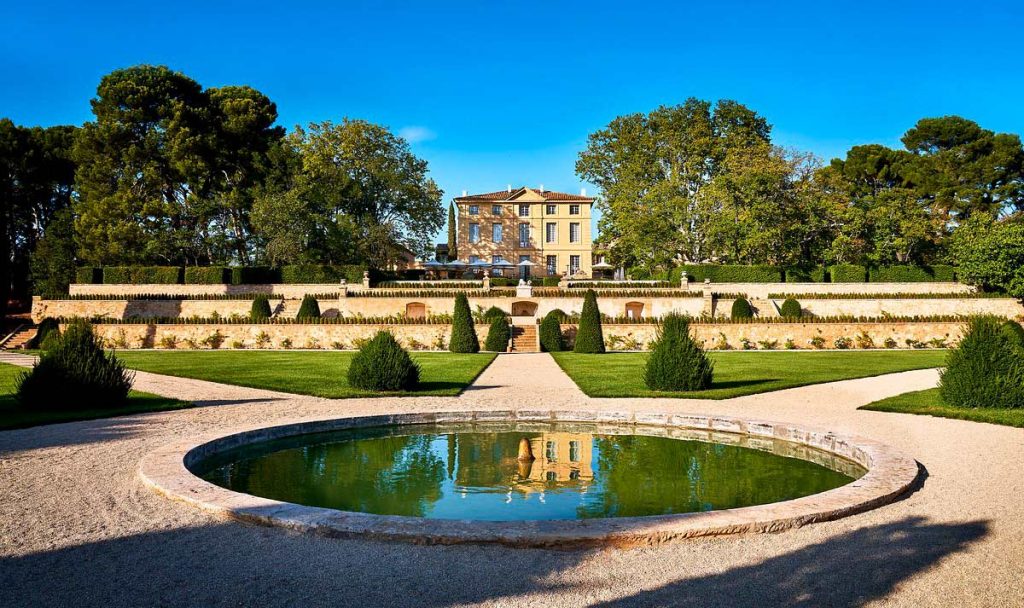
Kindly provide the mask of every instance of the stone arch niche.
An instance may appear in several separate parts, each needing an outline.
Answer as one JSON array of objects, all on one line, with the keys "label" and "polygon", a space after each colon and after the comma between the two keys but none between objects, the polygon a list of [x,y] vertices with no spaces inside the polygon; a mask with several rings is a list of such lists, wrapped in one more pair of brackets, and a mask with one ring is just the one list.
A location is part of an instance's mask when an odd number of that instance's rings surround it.
[{"label": "stone arch niche", "polygon": [[411,302],[406,304],[405,312],[405,316],[410,319],[426,319],[426,306],[424,303],[416,302]]},{"label": "stone arch niche", "polygon": [[644,306],[643,302],[627,302],[625,305],[625,314],[627,318],[635,319],[643,316]]},{"label": "stone arch niche", "polygon": [[512,316],[536,316],[538,306],[537,303],[528,301],[512,302],[511,312]]}]

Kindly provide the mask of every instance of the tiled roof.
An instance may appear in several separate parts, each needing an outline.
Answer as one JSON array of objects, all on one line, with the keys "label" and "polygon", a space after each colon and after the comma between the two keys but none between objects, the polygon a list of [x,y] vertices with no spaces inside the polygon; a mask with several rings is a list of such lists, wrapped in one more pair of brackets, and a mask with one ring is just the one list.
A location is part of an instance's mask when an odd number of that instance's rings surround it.
[{"label": "tiled roof", "polygon": [[521,187],[510,191],[506,190],[479,194],[473,194],[461,197],[455,197],[455,202],[471,202],[475,201],[486,202],[496,202],[514,200],[524,192],[529,191],[539,195],[548,201],[570,201],[593,202],[594,199],[590,197],[559,192],[549,191],[541,191],[537,189]]}]

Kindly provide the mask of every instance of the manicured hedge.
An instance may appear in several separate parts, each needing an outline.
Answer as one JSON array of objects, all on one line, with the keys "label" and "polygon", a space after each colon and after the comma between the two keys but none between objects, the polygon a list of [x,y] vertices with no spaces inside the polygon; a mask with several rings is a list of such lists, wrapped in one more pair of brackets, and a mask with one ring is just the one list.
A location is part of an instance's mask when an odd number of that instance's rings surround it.
[{"label": "manicured hedge", "polygon": [[250,284],[270,284],[281,283],[281,270],[268,267],[234,267],[230,269],[231,275],[231,284],[235,285]]},{"label": "manicured hedge", "polygon": [[869,272],[869,282],[951,282],[955,280],[955,272],[953,267],[946,265],[924,266],[902,265],[898,266],[886,266],[871,268]]},{"label": "manicured hedge", "polygon": [[177,284],[181,283],[183,276],[183,268],[175,266],[142,266],[138,267],[131,267],[130,272],[130,279],[133,284]]},{"label": "manicured hedge", "polygon": [[130,277],[130,267],[116,266],[107,266],[102,269],[102,282],[105,284],[128,284],[131,282]]},{"label": "manicured hedge", "polygon": [[230,278],[230,273],[228,267],[216,266],[203,267],[193,266],[185,268],[184,278],[185,284],[225,284],[229,282]]},{"label": "manicured hedge", "polygon": [[782,270],[778,267],[763,265],[685,265],[670,272],[667,279],[673,282],[678,282],[681,278],[681,273],[685,272],[691,281],[700,282],[710,279],[712,283],[765,283],[782,282],[783,276]]},{"label": "manicured hedge", "polygon": [[[366,266],[352,265],[291,265],[281,267],[281,283],[291,284],[339,283],[343,279],[350,283],[362,283],[364,272],[368,270]],[[370,278],[374,282],[380,277],[371,271]]]},{"label": "manicured hedge", "polygon": [[836,283],[862,283],[867,281],[867,271],[866,267],[858,265],[838,265],[829,267],[829,274],[831,282]]},{"label": "manicured hedge", "polygon": [[99,284],[103,282],[103,275],[102,268],[92,267],[81,267],[76,270],[75,284]]},{"label": "manicured hedge", "polygon": [[785,281],[789,283],[822,282],[826,282],[826,271],[824,267],[808,268],[798,268],[794,267],[785,269]]}]

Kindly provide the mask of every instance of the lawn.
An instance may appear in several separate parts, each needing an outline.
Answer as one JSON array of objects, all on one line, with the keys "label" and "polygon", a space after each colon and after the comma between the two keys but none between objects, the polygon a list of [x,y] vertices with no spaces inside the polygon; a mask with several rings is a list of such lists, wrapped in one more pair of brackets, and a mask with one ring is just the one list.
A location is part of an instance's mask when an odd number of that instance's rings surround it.
[{"label": "lawn", "polygon": [[146,412],[178,409],[190,407],[189,403],[141,392],[131,391],[126,407],[61,410],[32,410],[24,408],[17,403],[14,396],[17,378],[27,370],[22,367],[0,363],[0,429],[14,429],[44,424],[101,418]]},{"label": "lawn", "polygon": [[876,351],[766,352],[709,352],[714,364],[714,381],[710,390],[691,392],[661,392],[648,390],[643,381],[643,372],[648,353],[612,353],[597,355],[562,352],[552,354],[561,367],[588,396],[595,397],[662,397],[724,399],[826,382],[874,376],[889,373],[943,366],[946,356],[945,350],[915,350],[899,351],[880,350]]},{"label": "lawn", "polygon": [[968,408],[955,407],[944,403],[937,388],[924,390],[906,393],[871,403],[860,408],[866,410],[896,413],[918,414],[997,424],[1024,428],[1024,409]]},{"label": "lawn", "polygon": [[[118,356],[131,368],[149,372],[277,391],[331,398],[347,398],[380,395],[350,387],[347,381],[347,370],[355,352],[317,351],[283,352],[279,351],[241,351],[119,351]],[[404,396],[453,396],[458,394],[476,378],[494,359],[495,354],[410,353],[421,369],[420,387],[416,391],[386,394]]]}]

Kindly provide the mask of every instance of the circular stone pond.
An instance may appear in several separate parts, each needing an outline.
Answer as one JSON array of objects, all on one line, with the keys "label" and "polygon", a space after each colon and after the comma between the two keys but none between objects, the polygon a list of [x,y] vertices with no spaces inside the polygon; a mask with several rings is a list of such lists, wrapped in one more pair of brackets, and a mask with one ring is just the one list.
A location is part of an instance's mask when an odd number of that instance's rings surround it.
[{"label": "circular stone pond", "polygon": [[365,535],[423,542],[496,542],[515,545],[640,544],[701,535],[778,530],[855,513],[887,502],[906,490],[917,476],[917,463],[887,447],[868,440],[776,423],[687,415],[520,411],[393,415],[308,422],[238,432],[208,440],[173,444],[150,455],[142,462],[142,478],[163,493],[236,518],[332,535]]}]

